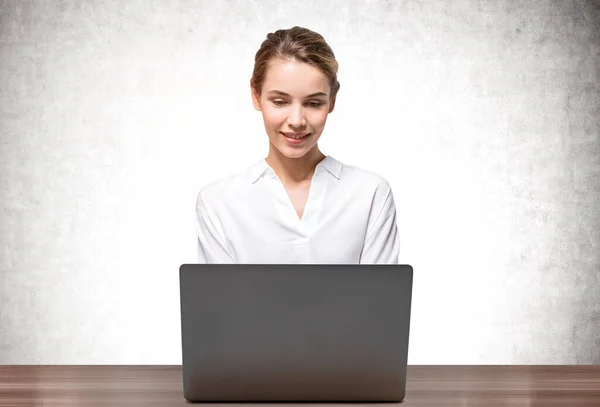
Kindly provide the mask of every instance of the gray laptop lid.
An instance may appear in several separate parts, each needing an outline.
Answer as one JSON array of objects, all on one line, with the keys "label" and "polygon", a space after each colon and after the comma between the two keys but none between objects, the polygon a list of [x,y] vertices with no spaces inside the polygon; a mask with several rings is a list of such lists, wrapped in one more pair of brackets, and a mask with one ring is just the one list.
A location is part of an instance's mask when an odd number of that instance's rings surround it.
[{"label": "gray laptop lid", "polygon": [[263,265],[185,264],[180,267],[180,286],[184,398],[191,401],[402,401],[405,395],[413,271],[410,265]]}]

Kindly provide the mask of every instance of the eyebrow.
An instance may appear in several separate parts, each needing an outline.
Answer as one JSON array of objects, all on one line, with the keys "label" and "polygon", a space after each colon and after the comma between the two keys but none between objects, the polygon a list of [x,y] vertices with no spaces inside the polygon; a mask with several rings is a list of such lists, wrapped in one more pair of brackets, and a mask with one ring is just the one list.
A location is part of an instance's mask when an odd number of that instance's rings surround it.
[{"label": "eyebrow", "polygon": [[[328,96],[326,93],[322,92],[316,92],[318,93],[314,93],[307,96],[305,97],[308,98],[320,96]],[[290,96],[289,94],[282,91],[276,90],[272,90],[267,93],[273,93],[278,94],[284,96]]]}]

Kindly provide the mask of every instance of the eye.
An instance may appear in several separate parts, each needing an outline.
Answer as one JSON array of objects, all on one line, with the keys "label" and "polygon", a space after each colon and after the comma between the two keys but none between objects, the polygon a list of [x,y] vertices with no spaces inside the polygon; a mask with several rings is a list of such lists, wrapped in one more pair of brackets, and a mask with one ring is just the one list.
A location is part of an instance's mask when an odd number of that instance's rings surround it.
[{"label": "eye", "polygon": [[310,101],[312,102],[308,102],[308,105],[313,108],[318,108],[322,106],[323,104],[322,102],[318,101]]},{"label": "eye", "polygon": [[283,100],[274,100],[273,103],[274,104],[277,106],[282,106],[286,104],[287,103]]}]

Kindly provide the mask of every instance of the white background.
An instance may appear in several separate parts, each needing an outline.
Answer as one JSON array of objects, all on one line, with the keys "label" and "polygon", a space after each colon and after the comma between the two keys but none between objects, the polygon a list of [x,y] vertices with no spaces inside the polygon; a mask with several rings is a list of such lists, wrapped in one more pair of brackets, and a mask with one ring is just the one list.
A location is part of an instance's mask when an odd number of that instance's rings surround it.
[{"label": "white background", "polygon": [[0,364],[180,364],[181,358],[178,267],[197,258],[193,221],[196,194],[204,184],[249,166],[267,154],[268,144],[260,114],[252,108],[249,85],[254,55],[268,32],[300,24],[321,33],[333,48],[340,65],[341,91],[320,143],[322,150],[343,162],[384,175],[395,192],[401,238],[401,261],[415,268],[409,364],[505,364],[600,363],[600,148],[599,53],[600,13],[594,1],[330,1],[89,1],[0,3]]}]

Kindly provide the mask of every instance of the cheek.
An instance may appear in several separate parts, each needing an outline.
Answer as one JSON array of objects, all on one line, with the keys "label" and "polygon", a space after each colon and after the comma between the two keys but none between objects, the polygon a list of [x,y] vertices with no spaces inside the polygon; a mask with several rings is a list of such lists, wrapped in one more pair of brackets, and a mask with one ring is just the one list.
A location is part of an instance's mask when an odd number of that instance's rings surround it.
[{"label": "cheek", "polygon": [[265,109],[263,111],[263,118],[265,122],[268,126],[280,126],[280,125],[284,119],[285,121],[285,115],[283,114],[283,110]]},{"label": "cheek", "polygon": [[311,117],[310,121],[313,127],[321,127],[325,125],[327,118],[327,112],[328,111],[324,110],[322,111],[314,112],[311,116]]},{"label": "cheek", "polygon": [[[265,124],[269,127],[278,129],[278,128],[282,127],[287,119],[287,114],[286,109],[276,109],[269,107],[262,110],[263,117]],[[321,129],[325,124],[328,116],[327,107],[322,110],[315,111],[305,110],[305,116],[310,126],[316,129]]]}]

